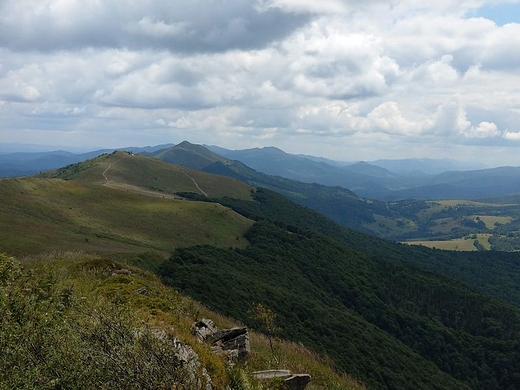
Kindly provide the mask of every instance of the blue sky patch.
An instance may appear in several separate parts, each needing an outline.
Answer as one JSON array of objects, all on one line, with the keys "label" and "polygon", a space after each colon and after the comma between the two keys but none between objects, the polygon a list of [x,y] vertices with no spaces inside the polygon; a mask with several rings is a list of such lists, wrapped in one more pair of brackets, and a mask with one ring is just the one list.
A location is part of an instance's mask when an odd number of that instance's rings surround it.
[{"label": "blue sky patch", "polygon": [[501,26],[505,24],[512,23],[520,23],[520,3],[508,3],[504,4],[486,4],[468,16],[475,17],[483,17],[487,19],[493,20],[497,25]]}]

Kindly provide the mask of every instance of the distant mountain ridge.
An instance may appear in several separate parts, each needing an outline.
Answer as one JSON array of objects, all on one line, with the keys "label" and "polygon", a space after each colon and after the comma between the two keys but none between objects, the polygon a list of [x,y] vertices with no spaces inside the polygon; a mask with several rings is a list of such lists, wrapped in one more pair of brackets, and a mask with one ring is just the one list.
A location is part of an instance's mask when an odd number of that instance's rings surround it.
[{"label": "distant mountain ridge", "polygon": [[[366,232],[371,232],[364,228],[365,224],[374,222],[374,214],[379,214],[387,216],[391,214],[384,202],[374,201],[368,201],[355,193],[345,188],[337,186],[332,187],[314,183],[307,183],[259,172],[239,161],[226,158],[200,145],[195,145],[185,141],[175,146],[147,155],[169,163],[186,166],[206,172],[235,178],[253,186],[265,187],[278,192],[299,204],[309,207],[327,216],[340,224]],[[272,160],[277,156],[283,156],[284,152],[271,147],[268,152],[272,155]]]},{"label": "distant mountain ridge", "polygon": [[[60,150],[45,152],[16,152],[12,153],[6,152],[0,152],[0,177],[14,177],[27,176],[44,171],[63,167],[72,164],[81,162],[115,150],[113,149],[100,149],[94,151],[83,153],[73,153],[66,151]],[[171,146],[174,144],[165,144],[165,145],[138,147],[132,147],[117,149],[131,151],[135,153],[151,152]]]},{"label": "distant mountain ridge", "polygon": [[466,163],[451,159],[435,159],[417,158],[415,159],[382,159],[371,161],[369,163],[389,170],[397,174],[408,175],[419,175],[423,174],[430,175],[434,175],[450,171],[462,171],[486,169],[486,165],[471,163]]},{"label": "distant mountain ridge", "polygon": [[[338,186],[349,190],[362,197],[387,201],[406,199],[466,199],[471,200],[509,196],[520,194],[520,168],[506,167],[479,169],[472,164],[461,163],[451,159],[417,159],[379,160],[352,163],[334,161],[318,157],[290,154],[274,147],[256,148],[240,150],[231,150],[216,146],[206,146],[204,151],[198,150],[188,142],[183,142],[177,145],[171,144],[143,147],[130,147],[121,149],[156,157],[168,162],[173,162],[199,169],[230,175],[242,175],[250,181],[255,174],[245,168],[249,167],[258,172],[311,184],[315,183],[332,187]],[[28,176],[44,170],[54,169],[85,160],[113,150],[102,149],[96,151],[78,154],[62,151],[26,153],[0,153],[0,177]],[[238,160],[245,166],[237,169]],[[220,163],[225,166],[217,164],[210,168],[212,163]],[[158,156],[159,151],[165,155]]]},{"label": "distant mountain ridge", "polygon": [[262,172],[310,183],[316,183],[347,188],[364,197],[383,200],[395,200],[412,198],[423,199],[476,199],[508,195],[520,193],[520,168],[508,167],[477,169],[478,165],[463,163],[448,159],[421,159],[377,160],[369,162],[345,163],[338,162],[330,164],[328,160],[299,155],[293,155],[276,148],[259,148],[240,150],[230,150],[208,146],[224,156],[238,160],[251,167]]}]

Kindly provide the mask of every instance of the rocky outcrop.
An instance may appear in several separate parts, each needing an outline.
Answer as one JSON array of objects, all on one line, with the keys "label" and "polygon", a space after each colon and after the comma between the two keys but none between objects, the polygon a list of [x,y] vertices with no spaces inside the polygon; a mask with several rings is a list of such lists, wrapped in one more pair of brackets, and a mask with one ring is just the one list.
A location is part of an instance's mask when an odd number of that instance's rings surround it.
[{"label": "rocky outcrop", "polygon": [[208,390],[213,390],[212,380],[206,368],[202,367],[198,354],[188,345],[181,343],[177,338],[170,336],[163,328],[151,327],[153,328],[140,329],[135,331],[136,337],[143,337],[144,334],[148,333],[158,340],[173,347],[174,353],[185,373],[184,384],[194,388]]},{"label": "rocky outcrop", "polygon": [[196,352],[189,346],[185,345],[181,343],[177,340],[175,340],[175,344],[176,354],[179,360],[187,369],[188,374],[190,378],[191,383],[195,384],[198,389],[202,388],[205,390],[213,390],[212,380],[205,368],[201,369],[201,364],[198,356]]},{"label": "rocky outcrop", "polygon": [[193,324],[192,332],[199,340],[207,342],[211,344],[212,349],[215,353],[225,355],[230,363],[238,362],[242,363],[246,362],[251,353],[248,332],[246,327],[238,327],[229,329],[219,330],[214,324],[212,320],[207,319],[203,319]]}]

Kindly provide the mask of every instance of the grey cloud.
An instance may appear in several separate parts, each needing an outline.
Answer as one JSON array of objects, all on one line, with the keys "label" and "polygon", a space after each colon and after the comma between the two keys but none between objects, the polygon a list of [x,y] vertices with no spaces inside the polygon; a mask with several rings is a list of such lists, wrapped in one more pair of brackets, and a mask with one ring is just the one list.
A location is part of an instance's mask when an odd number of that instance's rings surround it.
[{"label": "grey cloud", "polygon": [[278,9],[271,9],[261,12],[254,8],[254,3],[248,0],[218,1],[209,2],[202,0],[162,2],[149,0],[122,5],[117,1],[61,3],[55,0],[11,0],[0,3],[0,14],[4,15],[0,20],[0,46],[15,50],[37,50],[41,51],[78,49],[83,47],[103,47],[141,49],[146,48],[166,49],[178,52],[215,52],[236,49],[249,49],[262,48],[274,41],[282,39],[309,21],[311,16],[285,13]]},{"label": "grey cloud", "polygon": [[229,124],[232,126],[251,128],[288,128],[292,125],[291,121],[292,121],[293,112],[289,110],[280,110],[250,109],[243,109],[235,117],[231,119]]}]

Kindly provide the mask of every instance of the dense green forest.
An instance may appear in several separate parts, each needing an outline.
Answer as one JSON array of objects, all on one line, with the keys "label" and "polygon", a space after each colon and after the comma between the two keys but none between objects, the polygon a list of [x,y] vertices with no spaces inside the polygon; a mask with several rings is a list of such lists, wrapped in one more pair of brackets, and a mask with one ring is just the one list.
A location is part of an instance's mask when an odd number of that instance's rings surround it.
[{"label": "dense green forest", "polygon": [[286,225],[318,232],[340,243],[380,261],[388,261],[408,264],[419,269],[440,273],[454,279],[476,288],[487,294],[497,297],[520,307],[520,254],[503,252],[459,252],[443,251],[420,247],[404,245],[381,239],[341,226],[320,214],[308,208],[295,204],[276,192],[260,187],[253,195],[255,201],[225,198],[219,200],[219,202],[254,220],[270,219],[280,221]]},{"label": "dense green forest", "polygon": [[[258,301],[270,307],[279,315],[283,336],[301,341],[332,356],[341,369],[358,376],[375,388],[462,388],[461,382],[473,389],[512,388],[515,374],[520,372],[517,337],[519,314],[517,308],[481,294],[486,293],[520,306],[520,266],[518,254],[495,252],[456,253],[403,245],[372,237],[340,226],[312,210],[289,201],[272,190],[260,188],[253,195],[254,201],[225,198],[217,201],[258,222],[245,236],[251,244],[247,249],[227,250],[206,246],[178,249],[162,267],[161,274],[167,282],[229,315],[247,322],[250,318],[250,306]],[[438,380],[439,371],[449,374],[445,383]],[[456,280],[474,287],[483,293],[470,289]],[[437,378],[431,384],[428,378]]]},{"label": "dense green forest", "polygon": [[167,283],[227,314],[246,322],[250,321],[250,308],[253,303],[259,302],[275,311],[283,325],[281,335],[302,342],[333,357],[338,366],[376,389],[447,389],[461,388],[488,389],[513,389],[513,375],[520,371],[519,311],[511,306],[480,294],[444,277],[422,272],[393,262],[378,261],[345,247],[321,235],[266,221],[255,223],[246,236],[252,245],[245,249],[228,250],[205,246],[178,249],[162,267],[160,273]]}]

